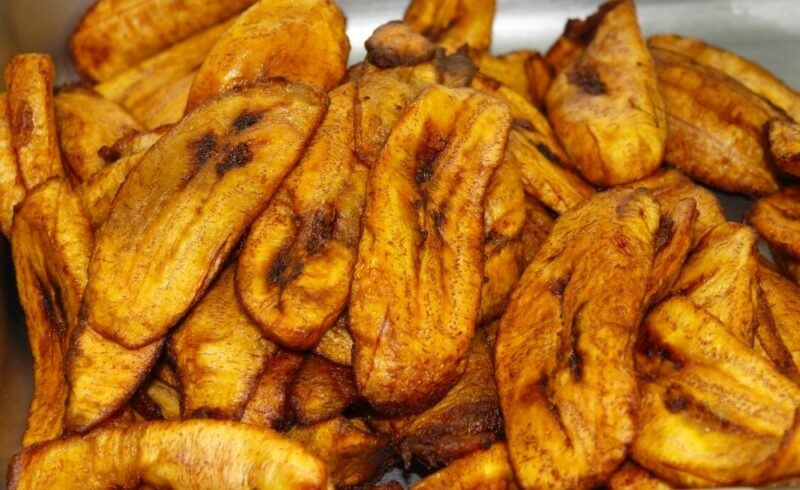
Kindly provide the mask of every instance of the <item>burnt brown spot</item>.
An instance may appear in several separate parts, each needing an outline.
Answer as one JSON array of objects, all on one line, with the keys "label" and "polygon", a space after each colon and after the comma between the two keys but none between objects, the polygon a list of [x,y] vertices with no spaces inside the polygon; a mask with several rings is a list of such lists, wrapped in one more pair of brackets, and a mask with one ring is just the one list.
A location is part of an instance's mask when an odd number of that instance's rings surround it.
[{"label": "burnt brown spot", "polygon": [[633,252],[631,249],[633,244],[629,238],[618,230],[615,230],[612,234],[612,240],[616,247],[623,253],[628,256],[633,256]]},{"label": "burnt brown spot", "polygon": [[229,150],[217,165],[216,169],[218,175],[222,176],[231,169],[241,167],[245,165],[251,161],[253,157],[252,150],[247,142],[239,142],[233,149]]},{"label": "burnt brown spot", "polygon": [[164,418],[160,408],[144,391],[140,390],[133,395],[132,404],[134,410],[142,417],[147,420],[161,420]]},{"label": "burnt brown spot", "polygon": [[576,68],[568,74],[568,78],[569,82],[579,87],[584,92],[591,95],[601,95],[606,93],[606,86],[600,77],[595,66],[588,64],[585,64],[574,67]]},{"label": "burnt brown spot", "polygon": [[51,327],[58,335],[63,336],[66,330],[66,323],[60,289],[57,287],[50,287],[47,283],[37,276],[36,279],[40,294],[42,311]]},{"label": "burnt brown spot", "polygon": [[598,11],[583,20],[579,19],[569,19],[565,26],[564,37],[578,41],[580,44],[587,45],[592,41],[596,33],[597,28],[607,13],[621,4],[623,0],[612,0],[604,3],[598,8]]},{"label": "burnt brown spot", "polygon": [[217,147],[217,140],[216,135],[212,132],[207,132],[199,139],[189,143],[189,149],[193,152],[192,163],[197,170],[204,165],[216,153]]},{"label": "burnt brown spot", "polygon": [[263,117],[266,111],[256,111],[244,110],[236,119],[233,124],[236,132],[240,132],[253,125],[260,121]]},{"label": "burnt brown spot", "polygon": [[531,131],[535,131],[535,127],[532,122],[527,119],[523,118],[514,118],[512,122],[514,125],[525,129]]},{"label": "burnt brown spot", "polygon": [[675,369],[680,369],[684,366],[684,361],[679,354],[667,345],[660,341],[648,328],[644,327],[641,331],[640,335],[635,347],[636,351],[651,359],[657,359],[662,361],[666,361],[671,363]]},{"label": "burnt brown spot", "polygon": [[548,160],[552,163],[557,164],[555,165],[563,166],[563,161],[554,153],[552,151],[548,146],[543,143],[537,143],[536,146],[537,150]]},{"label": "burnt brown spot", "polygon": [[421,143],[417,151],[417,169],[415,175],[415,180],[417,184],[423,184],[428,182],[432,179],[435,169],[435,162],[438,156],[444,149],[447,145],[447,141],[431,124],[427,123],[423,129],[424,135]]},{"label": "burnt brown spot", "polygon": [[121,153],[117,149],[110,146],[104,145],[98,150],[97,155],[107,163],[111,163],[115,162],[121,158]]},{"label": "burnt brown spot", "polygon": [[14,116],[11,121],[13,132],[14,130],[14,142],[17,147],[27,145],[33,130],[33,112],[27,101],[22,101],[21,106],[14,114]]},{"label": "burnt brown spot", "polygon": [[435,209],[431,212],[431,216],[437,229],[441,228],[441,227],[445,222],[445,214],[441,211],[437,209]]},{"label": "burnt brown spot", "polygon": [[679,388],[673,385],[668,388],[664,394],[664,405],[667,410],[673,413],[677,413],[686,410],[689,405],[689,401],[684,397]]},{"label": "burnt brown spot", "polygon": [[570,280],[570,276],[566,275],[554,281],[549,284],[548,288],[553,295],[561,296]]},{"label": "burnt brown spot", "polygon": [[670,216],[662,214],[657,231],[654,238],[654,248],[656,253],[660,253],[672,239],[674,223]]},{"label": "burnt brown spot", "polygon": [[269,283],[278,285],[281,289],[285,288],[287,284],[299,276],[302,271],[304,264],[300,261],[292,261],[291,253],[292,251],[292,245],[290,244],[281,249],[269,270],[267,275],[267,279]]},{"label": "burnt brown spot", "polygon": [[307,253],[312,256],[318,254],[322,249],[325,243],[332,237],[335,226],[337,216],[337,212],[334,206],[330,205],[316,211],[308,227],[306,249]]},{"label": "burnt brown spot", "polygon": [[579,322],[586,304],[584,302],[578,309],[575,314],[571,323],[570,334],[570,347],[571,351],[568,357],[567,362],[570,371],[574,380],[579,381],[582,379],[583,373],[583,357],[578,347],[580,336]]}]

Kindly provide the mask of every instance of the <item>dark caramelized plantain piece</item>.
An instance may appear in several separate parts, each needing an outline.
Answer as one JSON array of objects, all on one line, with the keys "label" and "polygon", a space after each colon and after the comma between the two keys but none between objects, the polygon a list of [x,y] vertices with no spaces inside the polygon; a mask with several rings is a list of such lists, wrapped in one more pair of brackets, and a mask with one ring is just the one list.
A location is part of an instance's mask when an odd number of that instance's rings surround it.
[{"label": "dark caramelized plantain piece", "polygon": [[767,131],[769,143],[769,149],[772,163],[784,172],[795,177],[800,177],[800,125],[794,122],[779,120],[774,120],[768,124]]},{"label": "dark caramelized plantain piece", "polygon": [[505,442],[496,442],[486,449],[478,450],[455,461],[449,465],[428,476],[413,486],[413,490],[513,490],[518,488],[516,484],[511,466],[508,460],[508,452]]},{"label": "dark caramelized plantain piece", "polygon": [[364,44],[367,51],[367,61],[373,65],[382,68],[390,68],[398,66],[412,66],[432,59],[436,46],[423,36],[401,21],[391,21],[377,28]]},{"label": "dark caramelized plantain piece", "polygon": [[341,414],[348,408],[357,402],[357,393],[352,368],[348,366],[337,365],[317,355],[310,354],[294,375],[289,392],[292,409],[299,423],[306,425],[312,424],[326,420]]},{"label": "dark caramelized plantain piece", "polygon": [[6,237],[10,237],[14,208],[24,199],[26,192],[17,163],[17,159],[12,146],[7,97],[3,92],[0,96],[0,230]]},{"label": "dark caramelized plantain piece", "polygon": [[404,14],[404,22],[436,44],[444,48],[450,53],[454,52],[466,45],[472,53],[483,53],[489,49],[496,6],[496,0],[411,0]]},{"label": "dark caramelized plantain piece", "polygon": [[781,254],[795,261],[800,260],[800,187],[787,187],[773,195],[757,200],[747,215],[747,220],[759,233],[762,238],[769,243],[771,247]]},{"label": "dark caramelized plantain piece", "polygon": [[245,407],[242,417],[243,422],[281,430],[287,427],[294,420],[290,401],[290,388],[293,378],[303,362],[303,356],[289,351],[278,349],[267,364]]},{"label": "dark caramelized plantain piece", "polygon": [[483,211],[481,205],[490,177],[502,159],[510,122],[509,112],[499,100],[470,89],[457,89],[435,86],[425,90],[396,124],[371,172],[349,310],[351,331],[355,343],[354,366],[360,394],[376,409],[386,412],[419,412],[442,397],[463,372],[470,339],[479,315],[482,263]]},{"label": "dark caramelized plantain piece", "polygon": [[610,479],[607,486],[611,490],[672,490],[671,486],[656,477],[646,470],[631,462],[625,462],[613,475]]},{"label": "dark caramelized plantain piece", "polygon": [[583,487],[603,483],[624,459],[628,445],[634,437],[634,413],[637,393],[632,348],[654,256],[654,239],[659,223],[659,205],[645,190],[616,189],[599,194],[561,215],[544,244],[524,273],[500,322],[495,349],[495,371],[512,465],[518,482],[524,487]]}]

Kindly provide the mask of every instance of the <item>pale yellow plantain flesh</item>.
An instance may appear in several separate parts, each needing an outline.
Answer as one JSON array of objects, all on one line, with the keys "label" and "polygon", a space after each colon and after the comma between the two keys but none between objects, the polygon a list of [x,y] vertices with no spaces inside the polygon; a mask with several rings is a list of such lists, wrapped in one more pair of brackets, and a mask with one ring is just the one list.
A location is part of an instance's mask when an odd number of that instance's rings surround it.
[{"label": "pale yellow plantain flesh", "polygon": [[757,200],[747,215],[747,220],[771,246],[776,251],[794,261],[800,260],[800,186],[786,187],[773,195]]},{"label": "pale yellow plantain flesh", "polygon": [[483,450],[476,451],[455,461],[446,467],[426,477],[413,486],[413,490],[511,490],[519,488],[516,484],[511,466],[508,460],[508,452],[505,442],[497,442]]},{"label": "pale yellow plantain flesh", "polygon": [[482,270],[483,211],[480,205],[492,174],[502,159],[510,122],[509,112],[500,101],[470,89],[457,89],[435,86],[425,90],[394,127],[371,172],[350,301],[350,330],[355,341],[354,366],[360,394],[375,408],[388,412],[420,411],[442,397],[463,372],[469,342],[478,319]]},{"label": "pale yellow plantain flesh", "polygon": [[22,181],[15,154],[12,146],[8,107],[7,95],[3,92],[0,96],[0,230],[6,237],[10,236],[14,207],[22,201],[27,193]]},{"label": "pale yellow plantain flesh", "polygon": [[64,357],[71,334],[77,324],[81,298],[86,284],[89,259],[93,244],[91,228],[78,199],[68,182],[62,179],[52,179],[34,189],[19,206],[14,219],[10,238],[20,300],[25,314],[26,324],[34,365],[34,394],[29,413],[26,431],[23,437],[23,446],[52,439],[61,435],[67,389],[63,368]]},{"label": "pale yellow plantain flesh", "polygon": [[288,176],[265,211],[253,224],[240,254],[236,274],[237,291],[243,305],[267,336],[287,348],[304,350],[314,346],[339,317],[347,303],[359,234],[360,220],[365,198],[368,169],[357,160],[353,150],[355,85],[347,84],[332,91],[328,113],[294,171]]},{"label": "pale yellow plantain flesh", "polygon": [[221,272],[216,282],[193,308],[172,334],[169,344],[169,354],[178,372],[182,395],[181,406],[184,417],[189,418],[200,416],[238,420],[259,378],[276,347],[273,343],[263,338],[259,329],[240,304],[235,292],[234,275],[235,266],[231,265]]},{"label": "pale yellow plantain flesh", "polygon": [[9,488],[17,490],[40,488],[81,489],[134,488],[140,483],[169,488],[222,489],[252,488],[257,489],[325,489],[330,488],[324,464],[298,444],[271,430],[228,421],[192,420],[176,422],[143,422],[124,427],[101,428],[87,435],[57,440],[25,450],[13,458],[9,472]]},{"label": "pale yellow plantain flesh", "polygon": [[659,223],[660,210],[655,200],[644,190],[617,189],[598,194],[560,216],[546,241],[524,273],[500,322],[495,349],[495,371],[512,465],[518,482],[524,487],[572,488],[596,485],[605,481],[625,457],[627,446],[634,437],[634,414],[637,392],[632,349],[654,256],[654,239]]},{"label": "pale yellow plantain flesh", "polygon": [[449,52],[454,52],[466,45],[472,52],[481,53],[489,49],[496,6],[496,0],[411,0],[404,14],[404,22],[436,44],[443,47]]},{"label": "pale yellow plantain flesh", "polygon": [[336,4],[331,0],[260,0],[240,16],[217,42],[200,68],[190,91],[186,109],[188,113],[214,95],[235,87],[266,80],[273,77],[281,77],[293,82],[305,83],[327,91],[335,87],[344,76],[350,47],[345,30],[345,18]]},{"label": "pale yellow plantain flesh", "polygon": [[591,39],[579,55],[556,74],[545,99],[548,116],[574,167],[590,182],[604,186],[624,184],[647,177],[661,165],[667,133],[667,121],[652,59],[640,31],[633,2],[629,0],[607,2],[600,10],[601,17],[591,33]]}]

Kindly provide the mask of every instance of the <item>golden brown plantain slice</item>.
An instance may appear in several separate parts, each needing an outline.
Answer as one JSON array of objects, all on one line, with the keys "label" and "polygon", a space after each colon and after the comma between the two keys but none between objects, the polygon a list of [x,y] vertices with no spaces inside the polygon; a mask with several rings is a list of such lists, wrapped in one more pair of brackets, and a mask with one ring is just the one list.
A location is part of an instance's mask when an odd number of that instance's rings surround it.
[{"label": "golden brown plantain slice", "polygon": [[392,463],[394,453],[387,437],[375,434],[359,419],[348,419],[338,416],[327,421],[308,426],[296,425],[285,436],[302,444],[307,451],[316,456],[325,463],[331,483],[338,488],[364,485],[373,482],[385,473]]},{"label": "golden brown plantain slice", "polygon": [[515,482],[513,472],[508,460],[508,452],[505,442],[496,442],[486,449],[476,451],[455,461],[449,465],[428,476],[413,486],[413,490],[510,490],[518,488]]},{"label": "golden brown plantain slice", "polygon": [[7,97],[5,93],[0,93],[0,230],[6,237],[10,235],[15,206],[23,200],[26,194],[26,190],[21,177],[12,145],[9,118]]},{"label": "golden brown plantain slice", "polygon": [[326,420],[341,414],[357,402],[357,392],[352,367],[338,365],[314,354],[310,354],[294,375],[289,392],[292,409],[299,423],[309,425]]},{"label": "golden brown plantain slice", "polygon": [[525,192],[556,212],[561,213],[587,198],[596,191],[578,175],[566,167],[568,158],[565,152],[561,147],[549,123],[543,114],[516,92],[486,77],[479,75],[473,80],[472,87],[487,93],[503,101],[508,105],[514,121],[506,150],[506,158],[516,160],[519,164],[522,175],[522,181]]},{"label": "golden brown plantain slice", "polygon": [[643,305],[651,305],[661,300],[668,292],[677,279],[683,267],[685,260],[693,248],[695,239],[694,234],[695,223],[698,215],[695,201],[689,197],[678,202],[672,210],[662,208],[662,213],[658,231],[656,235],[655,256],[647,291]]},{"label": "golden brown plantain slice", "polygon": [[352,360],[353,340],[348,330],[349,316],[346,310],[337,320],[331,328],[323,335],[318,343],[314,347],[313,352],[336,364],[352,366]]},{"label": "golden brown plantain slice", "polygon": [[505,86],[513,90],[523,97],[530,103],[540,107],[550,83],[549,70],[543,64],[541,56],[537,51],[520,50],[511,52],[496,56],[486,53],[478,57],[477,64],[481,72],[486,76],[500,82]]},{"label": "golden brown plantain slice", "polygon": [[432,60],[436,46],[423,36],[401,21],[391,21],[377,28],[367,40],[365,46],[367,53],[366,59],[371,64],[381,68],[390,68],[398,66],[410,66]]},{"label": "golden brown plantain slice", "polygon": [[796,432],[795,412],[800,404],[800,387],[784,376],[765,358],[742,342],[732,330],[688,298],[676,296],[655,307],[643,323],[636,349],[636,362],[642,382],[637,432],[631,451],[633,458],[641,465],[679,486],[723,486],[733,484],[749,484],[795,474],[800,468],[780,464],[782,457],[796,451],[797,444],[790,441]]},{"label": "golden brown plantain slice", "polygon": [[138,423],[130,426],[98,429],[87,435],[52,441],[26,450],[14,457],[9,470],[9,488],[18,490],[38,488],[85,489],[134,488],[139,483],[172,488],[223,489],[246,488],[271,489],[323,489],[330,488],[324,464],[296,443],[272,430],[229,421],[191,420],[179,421]]},{"label": "golden brown plantain slice", "polygon": [[305,83],[327,91],[335,87],[345,74],[350,47],[345,30],[345,18],[336,4],[331,0],[260,0],[239,17],[217,42],[200,68],[190,91],[186,109],[188,113],[205,101],[217,94],[235,87],[256,83],[274,77],[281,77],[293,82]]},{"label": "golden brown plantain slice", "polygon": [[769,145],[769,149],[772,163],[784,172],[796,177],[800,177],[800,125],[794,122],[778,120],[774,120],[768,124],[767,130]]},{"label": "golden brown plantain slice", "polygon": [[29,412],[26,431],[23,437],[23,446],[52,439],[61,435],[67,388],[63,370],[63,362],[68,340],[77,323],[81,299],[86,282],[89,259],[93,244],[93,237],[88,220],[83,213],[80,202],[65,179],[51,179],[33,190],[19,206],[14,219],[10,237],[19,296],[25,315],[27,331],[34,363],[34,393]]},{"label": "golden brown plantain slice", "polygon": [[70,50],[77,70],[83,77],[96,81],[106,80],[196,33],[234,16],[254,3],[254,0],[230,0],[223,2],[211,2],[200,0],[97,0],[86,12],[70,37]]},{"label": "golden brown plantain slice", "polygon": [[629,0],[613,0],[603,6],[598,13],[600,17],[587,36],[591,37],[582,52],[556,74],[545,99],[549,119],[576,169],[590,182],[605,186],[628,183],[649,176],[661,165],[667,131],[664,103],[657,82],[653,61],[642,37],[633,2]]},{"label": "golden brown plantain slice", "polygon": [[184,418],[205,417],[238,420],[259,378],[276,347],[273,343],[263,338],[257,324],[249,317],[236,296],[234,278],[235,265],[229,265],[219,276],[215,284],[210,287],[206,294],[193,308],[172,334],[169,344],[169,354],[179,374],[182,393],[181,405]]},{"label": "golden brown plantain slice", "polygon": [[149,150],[129,175],[117,194],[110,214],[99,233],[85,297],[86,313],[85,323],[98,332],[130,348],[137,348],[158,340],[202,295],[245,230],[273,195],[283,177],[291,170],[323,115],[327,105],[327,97],[315,89],[286,82],[274,82],[233,92],[209,102],[176,125]]},{"label": "golden brown plantain slice", "polygon": [[330,92],[331,103],[327,115],[298,165],[282,184],[275,197],[264,212],[253,224],[240,254],[236,274],[236,287],[243,306],[268,337],[288,348],[302,350],[313,347],[339,317],[347,303],[358,241],[360,221],[365,198],[368,169],[359,163],[353,151],[355,85],[346,84]]},{"label": "golden brown plantain slice", "polygon": [[397,418],[374,419],[369,421],[378,431],[390,435],[407,468],[415,458],[430,469],[442,466],[477,450],[487,447],[498,438],[502,430],[502,421],[496,387],[494,381],[490,349],[483,332],[479,331],[474,335],[464,374],[442,400],[432,407],[419,414]]},{"label": "golden brown plantain slice", "polygon": [[611,490],[670,490],[673,488],[665,482],[659,479],[646,470],[631,462],[625,462],[613,475],[610,479],[607,486]]},{"label": "golden brown plantain slice", "polygon": [[196,72],[190,72],[177,79],[169,81],[160,87],[157,91],[130,108],[131,113],[149,129],[157,128],[164,125],[177,123],[184,115],[190,89],[196,76]]},{"label": "golden brown plantain slice", "polygon": [[787,187],[773,195],[757,200],[747,215],[747,220],[771,246],[781,254],[795,261],[800,260],[800,187]]},{"label": "golden brown plantain slice", "polygon": [[483,210],[481,205],[490,177],[502,159],[510,122],[508,110],[499,100],[473,90],[435,86],[425,90],[396,124],[371,172],[350,304],[350,330],[355,342],[354,363],[359,392],[374,408],[386,412],[418,412],[440,399],[462,374],[471,336],[479,315],[482,264]]},{"label": "golden brown plantain slice", "polygon": [[772,120],[786,118],[781,112],[732,78],[717,70],[694,62],[689,58],[668,50],[651,49],[666,105],[669,128],[664,158],[696,180],[727,191],[758,195],[774,192],[779,187],[767,161],[765,127]]},{"label": "golden brown plantain slice", "polygon": [[472,52],[481,53],[489,49],[496,6],[496,0],[411,0],[404,14],[404,22],[436,44],[443,47],[450,53],[454,52],[466,45]]},{"label": "golden brown plantain slice", "polygon": [[790,87],[758,64],[715,46],[706,43],[702,40],[668,34],[651,36],[648,40],[648,45],[652,48],[664,49],[676,52],[688,57],[701,64],[707,65],[725,73],[738,81],[755,93],[765,98],[772,104],[785,112],[796,121],[800,121],[800,95]]},{"label": "golden brown plantain slice", "polygon": [[40,54],[25,54],[15,56],[5,68],[4,77],[7,89],[8,117],[12,146],[22,181],[26,189],[30,190],[51,177],[64,175],[59,147],[53,98],[53,82],[55,75],[55,68],[49,56]]},{"label": "golden brown plantain slice", "polygon": [[769,265],[761,261],[758,268],[758,276],[759,284],[763,292],[763,297],[768,309],[776,331],[782,343],[790,355],[790,360],[796,369],[787,371],[796,373],[797,368],[800,368],[800,286],[783,277]]},{"label": "golden brown plantain slice", "polygon": [[554,225],[549,237],[525,271],[500,323],[495,352],[495,372],[512,463],[517,480],[523,487],[583,487],[603,483],[624,459],[627,447],[634,435],[634,414],[637,389],[632,357],[632,348],[654,255],[654,239],[659,223],[659,205],[645,190],[616,189],[596,195],[561,216]]},{"label": "golden brown plantain slice", "polygon": [[76,86],[63,89],[54,98],[56,121],[61,150],[70,175],[78,183],[84,183],[105,166],[107,162],[100,153],[101,148],[112,145],[121,138],[144,129],[126,110],[117,104],[102,97],[90,89],[84,87]]},{"label": "golden brown plantain slice", "polygon": [[245,407],[242,417],[243,422],[281,430],[287,427],[293,420],[293,416],[289,396],[290,385],[297,371],[303,362],[303,357],[295,353],[279,349],[268,362],[266,368]]}]

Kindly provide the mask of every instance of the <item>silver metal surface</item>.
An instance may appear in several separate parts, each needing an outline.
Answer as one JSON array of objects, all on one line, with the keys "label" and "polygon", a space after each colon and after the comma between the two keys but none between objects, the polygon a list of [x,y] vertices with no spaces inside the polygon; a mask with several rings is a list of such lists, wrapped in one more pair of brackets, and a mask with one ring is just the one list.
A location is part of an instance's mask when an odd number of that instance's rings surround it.
[{"label": "silver metal surface", "polygon": [[[757,61],[794,86],[800,87],[800,0],[638,0],[640,22],[646,34],[672,32],[701,38]],[[8,244],[0,237],[0,468],[5,468],[12,454],[18,450],[31,392],[32,380],[31,361],[15,287]],[[0,0],[0,67],[15,53],[36,51],[49,53],[56,62],[59,84],[75,79],[67,55],[67,36],[91,0]],[[493,52],[501,52],[523,48],[545,50],[561,32],[567,18],[584,16],[593,11],[600,2],[596,0],[498,0],[499,6],[494,28]],[[348,30],[353,48],[351,61],[360,60],[364,55],[363,42],[373,29],[385,21],[401,18],[406,2],[402,0],[338,0],[348,16]],[[736,196],[720,195],[729,218],[738,221],[749,205],[749,200]]]}]

